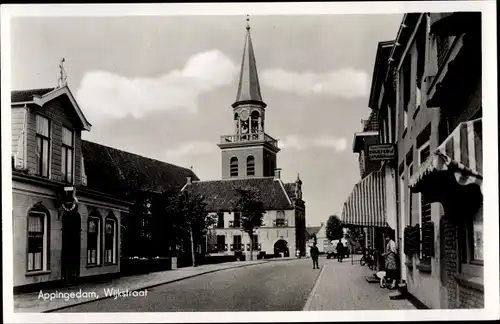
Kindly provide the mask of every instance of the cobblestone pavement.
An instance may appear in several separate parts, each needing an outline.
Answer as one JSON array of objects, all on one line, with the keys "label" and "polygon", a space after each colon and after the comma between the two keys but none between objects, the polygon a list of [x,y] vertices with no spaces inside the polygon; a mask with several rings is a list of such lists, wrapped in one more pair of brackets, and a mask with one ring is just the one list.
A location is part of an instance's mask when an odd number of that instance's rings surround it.
[{"label": "cobblestone pavement", "polygon": [[305,311],[344,310],[412,310],[416,309],[408,300],[390,300],[388,295],[390,290],[380,288],[378,283],[367,283],[365,277],[373,274],[366,266],[362,268],[359,264],[351,264],[349,259],[341,263],[331,259],[320,260],[321,273],[304,307]]},{"label": "cobblestone pavement", "polygon": [[260,261],[245,261],[206,265],[195,267],[187,267],[174,270],[150,273],[141,275],[130,276],[117,278],[111,281],[84,284],[72,287],[42,291],[43,294],[58,293],[76,293],[80,291],[89,295],[78,298],[74,297],[67,300],[63,298],[58,298],[51,300],[40,298],[40,292],[16,295],[14,297],[14,312],[20,312],[37,313],[49,311],[73,305],[76,305],[105,297],[104,290],[112,288],[120,290],[138,290],[153,286],[180,280],[212,272],[245,266],[267,263],[268,261],[258,260]]}]

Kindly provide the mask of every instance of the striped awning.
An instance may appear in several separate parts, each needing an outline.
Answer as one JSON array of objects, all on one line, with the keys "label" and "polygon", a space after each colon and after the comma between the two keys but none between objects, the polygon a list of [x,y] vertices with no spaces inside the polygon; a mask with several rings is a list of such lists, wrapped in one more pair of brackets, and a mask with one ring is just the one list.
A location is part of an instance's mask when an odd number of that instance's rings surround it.
[{"label": "striped awning", "polygon": [[388,227],[386,216],[386,199],[385,176],[382,171],[373,172],[356,184],[350,195],[344,204],[342,214],[342,222],[345,224],[366,227]]},{"label": "striped awning", "polygon": [[430,182],[434,186],[439,184],[431,180],[433,175],[440,172],[452,172],[457,183],[461,185],[467,185],[475,183],[482,189],[482,153],[482,117],[471,121],[461,123],[449,136],[420,166],[418,170],[410,179],[409,186],[413,192],[421,192],[426,182]]}]

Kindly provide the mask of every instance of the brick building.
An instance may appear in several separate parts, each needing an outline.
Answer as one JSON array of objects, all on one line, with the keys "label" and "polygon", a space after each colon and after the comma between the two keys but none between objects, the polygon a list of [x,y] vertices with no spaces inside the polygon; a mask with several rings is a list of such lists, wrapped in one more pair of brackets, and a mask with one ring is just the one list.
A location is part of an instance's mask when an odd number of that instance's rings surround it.
[{"label": "brick building", "polygon": [[85,157],[82,153],[81,135],[82,131],[89,131],[91,127],[69,89],[61,80],[60,85],[55,88],[13,91],[11,95],[12,130],[13,236],[14,255],[13,259],[14,275],[14,291],[19,292],[24,290],[39,289],[45,286],[63,283],[70,284],[85,278],[117,274],[120,270],[120,251],[121,216],[128,211],[130,204],[127,202],[87,186],[87,178],[84,165]]},{"label": "brick building", "polygon": [[260,254],[276,254],[295,255],[297,249],[305,255],[305,204],[302,198],[302,182],[298,176],[296,182],[286,183],[281,180],[281,170],[277,167],[278,141],[265,132],[265,114],[267,105],[262,99],[252,41],[248,25],[246,36],[236,100],[232,105],[233,110],[231,116],[234,128],[234,134],[221,136],[220,146],[222,158],[222,180],[206,181],[193,181],[189,179],[184,189],[202,194],[206,197],[210,212],[216,214],[218,219],[214,229],[217,237],[217,252],[221,254],[234,254],[240,252],[250,253],[251,248],[249,235],[243,235],[235,206],[237,200],[235,187],[249,187],[258,190],[262,195],[266,211],[264,222],[252,239],[254,252]]},{"label": "brick building", "polygon": [[407,283],[408,291],[429,308],[482,308],[484,303],[483,280],[482,201],[482,141],[481,120],[482,114],[481,91],[481,13],[449,13],[443,14],[413,13],[405,15],[388,60],[379,64],[388,65],[386,77],[381,83],[377,108],[381,127],[381,140],[397,146],[397,186],[398,240],[400,244],[401,276]]}]

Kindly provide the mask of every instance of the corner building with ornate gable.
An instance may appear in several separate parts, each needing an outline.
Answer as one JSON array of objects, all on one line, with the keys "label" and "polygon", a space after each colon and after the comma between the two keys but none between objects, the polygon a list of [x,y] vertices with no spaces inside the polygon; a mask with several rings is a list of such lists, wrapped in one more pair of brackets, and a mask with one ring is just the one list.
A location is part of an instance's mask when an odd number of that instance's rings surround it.
[{"label": "corner building with ornate gable", "polygon": [[216,241],[210,252],[217,254],[233,255],[239,252],[249,254],[252,248],[250,237],[242,231],[238,213],[234,211],[238,197],[233,187],[252,187],[261,193],[266,212],[263,218],[263,225],[257,229],[253,239],[253,253],[259,255],[295,255],[297,250],[305,256],[305,204],[302,198],[302,182],[298,176],[296,182],[286,183],[281,180],[281,169],[277,168],[277,156],[279,152],[278,141],[266,133],[265,122],[266,103],[262,99],[256,63],[249,26],[248,25],[246,35],[236,100],[232,105],[233,110],[231,115],[234,129],[233,134],[221,136],[220,147],[222,155],[222,180],[204,181],[193,181],[189,178],[183,190],[204,194],[211,213],[217,214],[217,221],[213,229],[216,235]]}]

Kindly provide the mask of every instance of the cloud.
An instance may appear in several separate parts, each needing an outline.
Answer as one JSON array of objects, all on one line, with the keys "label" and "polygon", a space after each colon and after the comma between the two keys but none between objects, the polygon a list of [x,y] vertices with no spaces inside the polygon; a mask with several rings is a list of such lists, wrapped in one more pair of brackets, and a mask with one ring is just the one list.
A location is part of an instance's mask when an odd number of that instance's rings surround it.
[{"label": "cloud", "polygon": [[130,78],[104,71],[91,71],[86,73],[77,92],[77,97],[80,105],[90,119],[112,118],[113,119],[131,116],[137,119],[149,113],[157,111],[164,111],[185,110],[193,112],[198,109],[198,99],[201,94],[213,91],[217,88],[233,82],[238,70],[237,66],[226,56],[218,50],[213,50],[195,54],[188,59],[182,70],[174,70],[158,78]]},{"label": "cloud", "polygon": [[165,154],[168,159],[177,158],[189,155],[200,155],[212,153],[215,151],[216,146],[214,143],[201,141],[188,141],[190,142],[185,142],[177,147],[177,148],[165,150]]},{"label": "cloud", "polygon": [[301,136],[293,135],[288,135],[283,139],[279,141],[279,147],[281,148],[301,150],[305,150],[309,148],[327,148],[332,149],[336,152],[340,152],[344,151],[347,147],[347,140],[344,138],[338,138],[330,136],[322,136],[315,138],[309,138]]},{"label": "cloud", "polygon": [[358,70],[350,68],[345,68],[337,70],[322,73],[314,73],[310,72],[302,73],[287,71],[280,69],[271,69],[263,71],[261,78],[262,84],[280,91],[289,92],[294,92],[300,95],[319,94],[350,99],[367,96],[369,92],[369,75],[363,70]]}]

